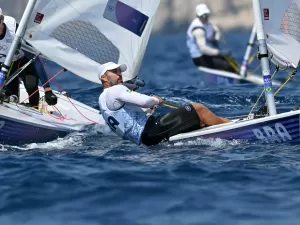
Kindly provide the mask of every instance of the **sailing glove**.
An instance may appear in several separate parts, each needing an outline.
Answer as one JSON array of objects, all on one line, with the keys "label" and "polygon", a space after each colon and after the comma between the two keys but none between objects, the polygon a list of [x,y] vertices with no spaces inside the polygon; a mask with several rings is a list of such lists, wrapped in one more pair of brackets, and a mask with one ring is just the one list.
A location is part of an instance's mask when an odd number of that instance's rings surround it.
[{"label": "sailing glove", "polygon": [[45,101],[46,101],[48,105],[56,105],[57,103],[57,96],[51,91],[53,90],[48,90],[50,91],[45,92]]}]

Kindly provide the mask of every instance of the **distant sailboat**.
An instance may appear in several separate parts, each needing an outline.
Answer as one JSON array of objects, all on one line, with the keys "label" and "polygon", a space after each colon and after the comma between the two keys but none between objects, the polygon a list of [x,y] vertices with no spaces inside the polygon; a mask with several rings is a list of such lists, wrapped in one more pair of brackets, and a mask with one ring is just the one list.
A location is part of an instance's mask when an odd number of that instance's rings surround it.
[{"label": "distant sailboat", "polygon": [[[220,84],[227,85],[231,84],[248,83],[252,83],[258,85],[263,85],[264,83],[263,78],[259,75],[251,73],[253,72],[248,71],[248,63],[253,46],[255,44],[256,36],[256,29],[255,24],[252,29],[252,30],[246,50],[244,56],[243,61],[239,69],[236,64],[235,65],[238,71],[236,73],[214,69],[203,67],[198,67],[199,70],[205,74],[203,74],[204,80],[205,84]],[[281,85],[281,82],[274,79],[273,81],[273,85],[277,86]],[[229,61],[235,64],[235,62],[231,60],[233,59],[228,58]]]},{"label": "distant sailboat", "polygon": [[268,112],[263,115],[250,114],[248,117],[234,120],[229,123],[208,127],[195,131],[174,136],[170,138],[169,142],[176,142],[206,138],[217,138],[231,140],[244,140],[249,141],[262,140],[268,142],[300,142],[300,134],[299,130],[300,124],[300,112],[299,107],[292,111],[277,114],[269,65],[269,60],[284,70],[295,71],[298,67],[300,59],[300,51],[295,51],[295,49],[300,49],[300,28],[300,0],[253,0],[253,5],[255,17],[255,22],[257,30],[257,36],[261,58],[261,62],[264,85],[264,89]]}]

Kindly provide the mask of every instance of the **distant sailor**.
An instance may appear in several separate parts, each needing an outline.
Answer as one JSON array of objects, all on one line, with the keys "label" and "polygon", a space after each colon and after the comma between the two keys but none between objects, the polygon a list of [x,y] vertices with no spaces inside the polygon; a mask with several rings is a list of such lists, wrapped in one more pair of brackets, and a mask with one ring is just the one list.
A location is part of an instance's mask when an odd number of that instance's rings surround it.
[{"label": "distant sailor", "polygon": [[[48,79],[46,72],[43,66],[38,58],[31,64],[19,75],[22,79],[27,92],[30,97],[29,100],[29,106],[36,107],[38,106],[40,97],[38,91],[36,94],[32,95],[37,89],[38,89],[38,82],[40,77],[42,83],[46,83]],[[4,16],[0,7],[0,65],[4,63],[6,55],[8,54],[9,49],[12,44],[18,25],[15,18],[8,16]],[[7,69],[9,69],[9,75],[11,75],[20,67],[26,64],[33,56],[31,53],[23,51],[20,49],[18,49],[15,55],[11,67]],[[7,85],[6,90],[6,95],[8,96],[15,95],[19,98],[19,80],[17,76],[11,83]],[[57,96],[53,93],[49,84],[44,86],[45,96],[45,101],[50,105],[55,105],[57,102]]]},{"label": "distant sailor", "polygon": [[142,108],[152,108],[163,104],[164,102],[160,97],[154,96],[149,96],[132,91],[123,85],[122,72],[126,71],[127,67],[125,64],[116,64],[112,62],[108,62],[108,63],[101,65],[99,69],[99,78],[103,85],[104,89],[99,98],[99,106],[103,117],[106,122],[114,132],[125,140],[129,140],[137,144],[154,145],[174,135],[200,129],[206,126],[215,125],[230,122],[228,119],[222,118],[217,116],[201,104],[192,104],[180,107],[164,115],[160,116],[147,115]]},{"label": "distant sailor", "polygon": [[218,27],[209,22],[209,17],[211,12],[206,4],[199,4],[196,8],[196,18],[192,22],[189,27],[187,31],[187,46],[194,64],[198,67],[199,66],[215,69],[227,71],[232,72],[236,72],[232,65],[227,61],[225,57],[231,57],[231,52],[224,50],[223,51],[219,49],[219,42],[221,37],[221,33]]}]

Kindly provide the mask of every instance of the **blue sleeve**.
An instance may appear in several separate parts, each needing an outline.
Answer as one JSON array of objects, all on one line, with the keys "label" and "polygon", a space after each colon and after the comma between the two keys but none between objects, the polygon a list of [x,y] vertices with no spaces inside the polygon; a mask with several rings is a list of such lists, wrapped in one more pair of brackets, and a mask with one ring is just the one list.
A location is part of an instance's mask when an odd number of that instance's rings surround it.
[{"label": "blue sleeve", "polygon": [[[39,61],[44,59],[37,58],[33,61],[33,65],[36,72],[42,84],[46,83],[48,81],[48,77],[45,69],[43,64]],[[35,56],[31,53],[24,51],[24,55],[28,60],[34,57]],[[50,83],[48,83],[43,87],[45,88],[50,87]]]}]

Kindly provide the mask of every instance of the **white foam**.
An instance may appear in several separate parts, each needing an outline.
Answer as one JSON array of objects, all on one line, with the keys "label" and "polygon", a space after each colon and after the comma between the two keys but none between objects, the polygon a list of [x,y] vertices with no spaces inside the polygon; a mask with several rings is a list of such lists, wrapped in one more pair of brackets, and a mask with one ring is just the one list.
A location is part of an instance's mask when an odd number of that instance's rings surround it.
[{"label": "white foam", "polygon": [[166,100],[169,102],[173,102],[179,105],[191,104],[195,102],[193,102],[185,98],[175,97],[171,97]]},{"label": "white foam", "polygon": [[230,146],[237,146],[245,142],[241,140],[226,140],[218,138],[214,139],[208,139],[198,138],[194,140],[179,141],[174,143],[174,146],[185,146],[200,145],[204,145],[213,147],[218,148],[224,148]]},{"label": "white foam", "polygon": [[74,133],[62,138],[58,138],[52,141],[44,143],[34,143],[28,144],[21,146],[6,146],[17,150],[26,151],[35,149],[50,150],[57,150],[71,147],[75,147],[82,146],[83,139],[84,135],[84,133]]}]

